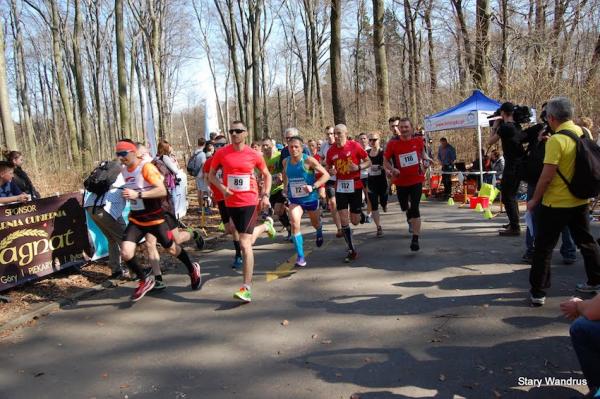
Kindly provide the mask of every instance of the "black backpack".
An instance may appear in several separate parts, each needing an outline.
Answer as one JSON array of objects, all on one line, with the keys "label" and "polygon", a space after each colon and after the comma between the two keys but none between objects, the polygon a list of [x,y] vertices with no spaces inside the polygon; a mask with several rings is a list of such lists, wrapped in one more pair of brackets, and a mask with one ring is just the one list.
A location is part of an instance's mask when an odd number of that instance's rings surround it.
[{"label": "black backpack", "polygon": [[96,203],[108,192],[122,170],[122,164],[116,161],[102,161],[90,174],[84,181],[84,188],[90,192],[96,194],[97,198],[94,204],[94,210],[95,212]]},{"label": "black backpack", "polygon": [[568,136],[576,142],[576,148],[575,171],[573,177],[569,183],[559,169],[557,171],[559,175],[565,183],[570,191],[576,198],[587,199],[595,197],[600,193],[600,147],[586,136],[580,137],[568,130],[562,130],[556,133]]}]

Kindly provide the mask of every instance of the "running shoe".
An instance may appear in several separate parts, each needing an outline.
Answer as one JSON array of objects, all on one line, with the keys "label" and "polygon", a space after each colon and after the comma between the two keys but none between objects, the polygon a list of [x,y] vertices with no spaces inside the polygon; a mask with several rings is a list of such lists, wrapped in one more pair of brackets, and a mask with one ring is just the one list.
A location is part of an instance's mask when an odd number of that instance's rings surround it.
[{"label": "running shoe", "polygon": [[321,247],[323,245],[324,241],[323,233],[322,230],[317,230],[316,235],[316,245],[317,247]]},{"label": "running shoe", "polygon": [[380,226],[378,226],[377,229],[376,237],[379,238],[381,238],[383,235],[382,227]]},{"label": "running shoe", "polygon": [[193,270],[191,274],[190,273],[191,286],[192,290],[197,290],[200,288],[201,282],[201,271],[199,263],[195,262],[191,265],[193,266]]},{"label": "running shoe", "polygon": [[246,286],[242,286],[233,296],[234,298],[239,299],[245,302],[251,302],[252,298],[251,297],[251,291],[250,289],[245,287]]},{"label": "running shoe", "polygon": [[349,263],[354,260],[358,257],[358,253],[355,251],[349,250],[346,257],[344,258],[344,262],[347,263]]},{"label": "running shoe", "polygon": [[276,237],[277,233],[274,227],[274,223],[272,218],[270,217],[266,217],[264,223],[262,224],[266,225],[267,229],[267,233],[270,238],[273,239]]},{"label": "running shoe", "polygon": [[413,251],[419,251],[420,248],[418,240],[412,240],[410,246],[410,250]]},{"label": "running shoe", "polygon": [[407,221],[408,226],[408,230],[409,234],[413,234],[413,228],[411,223]]},{"label": "running shoe", "polygon": [[366,215],[365,222],[366,223],[371,223],[372,219],[371,215]]},{"label": "running shoe", "polygon": [[145,296],[155,285],[155,281],[154,276],[147,276],[147,277],[139,281],[138,287],[135,290],[131,298],[132,301],[135,302],[139,300]]},{"label": "running shoe", "polygon": [[152,292],[162,291],[163,290],[167,288],[167,287],[166,283],[162,280],[156,280],[155,278],[155,284],[151,291]]},{"label": "running shoe", "polygon": [[298,256],[296,262],[295,261],[295,266],[301,267],[305,267],[307,264],[307,263],[304,257],[302,257]]},{"label": "running shoe", "polygon": [[530,295],[530,305],[534,307],[540,307],[544,305],[545,303],[546,297],[544,296],[540,297],[536,297],[531,294]]},{"label": "running shoe", "polygon": [[363,212],[361,212],[360,217],[360,224],[364,224],[366,222],[367,218],[366,214]]},{"label": "running shoe", "polygon": [[203,249],[205,241],[204,240],[200,231],[196,229],[192,229],[191,233],[198,249],[201,250]]},{"label": "running shoe", "polygon": [[242,268],[243,264],[243,259],[241,256],[237,256],[234,258],[234,262],[232,264],[232,269],[237,269],[235,270]]},{"label": "running shoe", "polygon": [[580,283],[576,285],[576,290],[583,293],[597,293],[600,289],[600,284],[598,285],[590,285],[586,283]]}]

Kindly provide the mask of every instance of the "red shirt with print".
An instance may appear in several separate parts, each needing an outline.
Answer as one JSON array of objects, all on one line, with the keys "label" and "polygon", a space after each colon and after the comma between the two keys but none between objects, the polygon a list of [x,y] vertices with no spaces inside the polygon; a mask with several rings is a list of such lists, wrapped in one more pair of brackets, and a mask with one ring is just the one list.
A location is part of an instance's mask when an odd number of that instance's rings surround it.
[{"label": "red shirt with print", "polygon": [[354,180],[354,189],[362,189],[363,186],[360,177],[360,170],[352,171],[350,169],[350,164],[360,165],[361,162],[368,157],[367,153],[356,141],[347,141],[343,147],[338,147],[337,143],[330,147],[327,153],[326,160],[326,164],[329,166],[335,166],[336,170],[337,183],[340,184],[340,180]]},{"label": "red shirt with print", "polygon": [[241,151],[236,151],[231,143],[216,152],[212,159],[210,170],[217,170],[222,166],[223,174],[223,183],[234,194],[224,199],[227,207],[237,207],[254,206],[258,204],[258,186],[254,172],[255,168],[261,170],[266,167],[262,154],[245,145]]},{"label": "red shirt with print", "polygon": [[[224,201],[224,197],[222,193],[216,186],[211,183],[210,182],[209,186],[213,194],[213,197],[216,202]],[[206,177],[210,171],[210,166],[214,157],[214,156],[207,159],[203,166],[203,173]],[[216,172],[217,179],[222,179],[222,171],[221,169]]]},{"label": "red shirt with print", "polygon": [[391,159],[394,167],[400,171],[400,174],[392,179],[393,184],[400,186],[411,186],[423,182],[425,177],[421,166],[421,162],[424,146],[424,141],[420,138],[415,138],[408,140],[401,139],[389,141],[385,149],[384,157],[389,160]]}]

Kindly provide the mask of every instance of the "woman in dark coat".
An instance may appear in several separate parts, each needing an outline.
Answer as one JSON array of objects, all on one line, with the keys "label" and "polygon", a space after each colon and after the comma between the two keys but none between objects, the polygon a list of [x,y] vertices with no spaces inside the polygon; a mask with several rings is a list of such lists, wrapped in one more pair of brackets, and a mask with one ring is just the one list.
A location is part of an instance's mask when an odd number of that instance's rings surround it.
[{"label": "woman in dark coat", "polygon": [[5,151],[4,155],[7,161],[12,163],[14,166],[14,174],[13,181],[21,190],[23,192],[31,195],[32,199],[40,198],[40,195],[33,185],[33,184],[26,172],[22,169],[22,165],[24,161],[22,153],[18,151]]}]

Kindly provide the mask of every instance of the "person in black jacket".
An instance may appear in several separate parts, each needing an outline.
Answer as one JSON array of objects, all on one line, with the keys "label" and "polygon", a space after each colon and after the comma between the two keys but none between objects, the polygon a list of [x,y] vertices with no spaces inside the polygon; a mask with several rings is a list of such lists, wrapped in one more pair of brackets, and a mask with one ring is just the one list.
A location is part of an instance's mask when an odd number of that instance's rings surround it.
[{"label": "person in black jacket", "polygon": [[32,199],[36,199],[41,198],[40,194],[35,188],[31,180],[27,174],[22,168],[22,165],[24,161],[24,158],[22,153],[18,151],[5,151],[4,154],[6,160],[14,165],[14,176],[13,180],[15,184],[19,187],[21,191],[30,195]]}]

